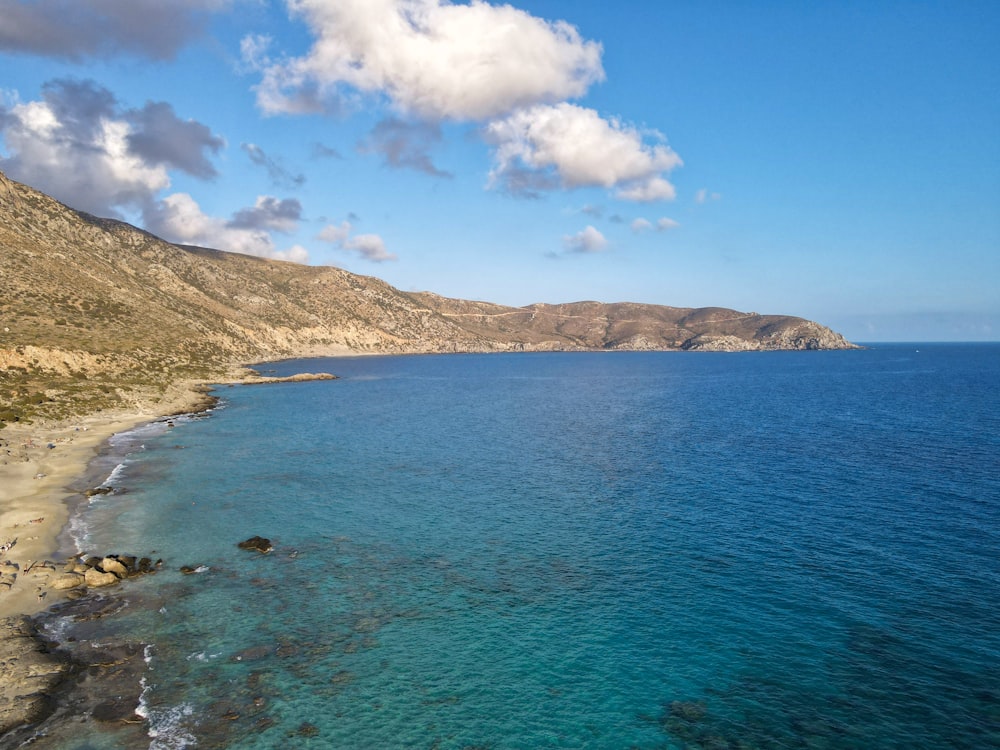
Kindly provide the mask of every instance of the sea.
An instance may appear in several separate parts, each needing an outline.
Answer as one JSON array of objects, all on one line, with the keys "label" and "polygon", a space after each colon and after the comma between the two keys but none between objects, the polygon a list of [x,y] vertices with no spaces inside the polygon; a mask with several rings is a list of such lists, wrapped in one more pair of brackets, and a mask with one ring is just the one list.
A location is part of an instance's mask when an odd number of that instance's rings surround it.
[{"label": "sea", "polygon": [[[111,493],[78,500],[65,542],[83,554],[128,553],[163,560],[158,573],[126,581],[81,617],[80,602],[49,615],[45,630],[67,648],[129,644],[113,689],[103,689],[96,669],[83,688],[139,707],[128,723],[99,721],[80,707],[51,722],[26,746],[64,750],[211,748],[664,749],[1000,749],[1000,344],[907,344],[842,351],[735,353],[540,353],[357,357],[262,364],[263,374],[328,371],[338,380],[217,388],[218,406],[208,413],[159,421],[114,437],[96,465]],[[238,548],[238,543],[259,534],[274,545],[267,555]]]}]

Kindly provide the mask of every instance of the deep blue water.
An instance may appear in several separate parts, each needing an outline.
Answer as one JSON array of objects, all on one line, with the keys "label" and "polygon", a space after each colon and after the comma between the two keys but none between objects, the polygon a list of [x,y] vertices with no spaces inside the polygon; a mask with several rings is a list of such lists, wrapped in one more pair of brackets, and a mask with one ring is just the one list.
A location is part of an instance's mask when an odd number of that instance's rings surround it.
[{"label": "deep blue water", "polygon": [[[1000,748],[1000,345],[906,345],[878,345],[866,351],[739,354],[626,353],[368,357],[268,364],[278,374],[326,369],[342,377],[335,381],[218,389],[223,403],[209,417],[146,429],[121,441],[134,449],[112,483],[126,493],[95,497],[75,524],[86,551],[154,552],[166,561],[163,572],[125,585],[132,606],[101,624],[102,636],[136,638],[150,645],[143,703],[150,720],[149,746],[265,748]],[[116,747],[113,735],[95,730],[65,743],[66,748]],[[273,539],[275,551],[265,557],[236,549],[236,543],[256,533]],[[180,565],[206,566],[200,575],[181,576]]]}]

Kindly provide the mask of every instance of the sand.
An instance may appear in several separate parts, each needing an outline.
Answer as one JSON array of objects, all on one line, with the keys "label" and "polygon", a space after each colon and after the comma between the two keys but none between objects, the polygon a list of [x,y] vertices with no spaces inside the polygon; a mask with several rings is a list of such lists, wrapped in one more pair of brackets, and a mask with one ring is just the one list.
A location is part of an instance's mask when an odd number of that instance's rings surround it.
[{"label": "sand", "polygon": [[105,411],[64,424],[9,425],[0,432],[0,618],[34,614],[50,606],[62,597],[62,593],[47,586],[54,569],[42,565],[46,560],[54,563],[58,572],[66,561],[58,558],[60,534],[68,521],[68,499],[88,488],[80,486],[88,465],[104,442],[111,436],[162,416],[197,410],[206,406],[206,394],[192,390],[194,383],[178,384],[167,397],[157,402],[140,403],[127,410]]}]

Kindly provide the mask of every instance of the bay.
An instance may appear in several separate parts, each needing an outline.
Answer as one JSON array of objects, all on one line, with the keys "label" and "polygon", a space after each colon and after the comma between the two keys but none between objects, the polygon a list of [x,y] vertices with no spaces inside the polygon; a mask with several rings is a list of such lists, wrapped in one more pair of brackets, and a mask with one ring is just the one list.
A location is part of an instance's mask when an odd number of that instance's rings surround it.
[{"label": "bay", "polygon": [[[218,389],[223,402],[206,418],[181,420],[120,438],[127,457],[113,479],[119,493],[96,497],[74,521],[83,551],[117,549],[164,558],[164,570],[123,587],[128,607],[99,621],[56,628],[64,638],[128,640],[144,645],[142,747],[506,748],[1000,748],[1000,345],[906,344],[843,352],[530,354],[366,357],[271,363],[273,374],[326,370],[342,376],[335,381]],[[121,747],[121,736],[91,722],[69,735],[51,732],[50,747]],[[257,533],[273,540],[274,551],[263,556],[237,549],[236,543]],[[202,572],[182,576],[181,564]]]}]

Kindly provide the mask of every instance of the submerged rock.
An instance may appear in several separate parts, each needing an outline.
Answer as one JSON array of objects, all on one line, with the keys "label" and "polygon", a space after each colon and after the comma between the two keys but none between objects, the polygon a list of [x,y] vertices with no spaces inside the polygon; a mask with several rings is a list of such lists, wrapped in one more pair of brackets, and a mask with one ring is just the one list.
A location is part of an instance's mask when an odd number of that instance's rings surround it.
[{"label": "submerged rock", "polygon": [[273,547],[271,540],[257,535],[237,544],[238,548],[249,550],[254,550],[260,553],[264,554],[272,551]]}]

